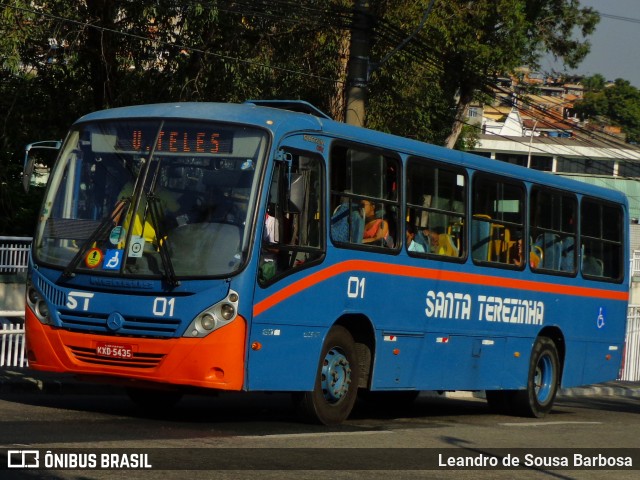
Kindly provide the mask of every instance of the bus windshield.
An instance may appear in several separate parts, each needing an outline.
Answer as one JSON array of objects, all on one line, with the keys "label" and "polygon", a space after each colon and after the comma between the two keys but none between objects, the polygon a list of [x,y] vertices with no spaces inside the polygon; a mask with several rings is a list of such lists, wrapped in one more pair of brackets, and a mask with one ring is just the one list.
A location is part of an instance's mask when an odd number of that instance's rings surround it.
[{"label": "bus windshield", "polygon": [[51,175],[36,236],[34,254],[40,262],[63,269],[70,277],[75,271],[169,278],[227,276],[240,269],[245,260],[256,199],[256,186],[268,143],[267,134],[261,130],[238,125],[177,120],[143,120],[127,119],[80,124],[70,131]]}]

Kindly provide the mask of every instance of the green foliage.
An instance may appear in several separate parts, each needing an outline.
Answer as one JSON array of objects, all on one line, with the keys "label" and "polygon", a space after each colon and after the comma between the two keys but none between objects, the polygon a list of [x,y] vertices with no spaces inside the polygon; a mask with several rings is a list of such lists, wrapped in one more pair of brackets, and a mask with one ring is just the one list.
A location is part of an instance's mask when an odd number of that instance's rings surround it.
[{"label": "green foliage", "polygon": [[[580,8],[579,2],[571,0],[448,0],[435,2],[423,28],[403,50],[412,58],[400,65],[389,62],[379,74],[394,76],[392,83],[380,79],[381,88],[393,88],[396,98],[431,109],[434,105],[424,99],[440,97],[438,111],[432,111],[431,125],[435,127],[431,134],[434,141],[454,140],[466,116],[466,106],[487,87],[487,79],[512,71],[518,66],[527,65],[535,67],[542,56],[549,52],[571,65],[577,64],[589,52],[589,43],[584,39],[573,39],[573,30],[578,30],[583,37],[590,35],[600,17],[591,8]],[[379,2],[375,10],[375,14],[396,25],[403,25],[407,33],[417,27],[431,0],[388,0]],[[381,92],[373,85],[371,103],[377,102]],[[377,126],[385,121],[383,117],[374,119],[370,117],[369,123]],[[381,41],[376,48],[391,48]],[[421,138],[430,136],[425,132],[417,135]]]},{"label": "green foliage", "polygon": [[[307,100],[340,120],[343,116],[347,65],[354,0],[303,0],[299,2],[254,0],[179,1],[175,0],[86,0],[78,3],[59,0],[14,0],[2,3],[0,19],[0,232],[31,232],[35,215],[22,210],[38,195],[25,196],[20,188],[24,145],[37,140],[61,139],[74,119],[94,110],[132,104],[183,101],[240,102],[250,98],[297,98]],[[589,44],[571,39],[575,27],[588,35],[597,21],[597,13],[579,7],[577,0],[436,0],[427,19],[424,14],[432,0],[380,0],[371,4],[371,58],[376,64],[369,81],[367,115],[369,127],[440,144],[450,135],[461,109],[485,86],[487,76],[500,74],[524,63],[532,64],[547,50],[574,63],[585,54]]]},{"label": "green foliage", "polygon": [[575,111],[585,119],[591,119],[592,122],[597,122],[600,118],[605,123],[611,123],[622,128],[623,132],[627,135],[627,141],[633,143],[640,143],[640,90],[634,87],[627,80],[617,79],[612,86],[605,86],[602,75],[598,75],[596,79],[586,82],[592,87],[585,94],[583,99],[575,104]]},{"label": "green foliage", "polygon": [[285,2],[255,2],[249,9],[246,2],[180,2],[173,0],[88,0],[84,2],[67,2],[60,0],[13,0],[0,11],[0,233],[31,234],[39,193],[23,194],[21,176],[25,145],[34,141],[63,138],[72,121],[91,111],[131,104],[182,101],[211,101],[240,102],[250,98],[303,98],[326,110],[335,109],[332,103],[341,84],[335,80],[342,78],[344,38],[349,19],[344,0],[307,0],[303,10]]},{"label": "green foliage", "polygon": [[605,87],[606,81],[605,77],[600,74],[595,74],[595,75],[583,78],[581,82],[587,92],[594,92],[601,91]]}]

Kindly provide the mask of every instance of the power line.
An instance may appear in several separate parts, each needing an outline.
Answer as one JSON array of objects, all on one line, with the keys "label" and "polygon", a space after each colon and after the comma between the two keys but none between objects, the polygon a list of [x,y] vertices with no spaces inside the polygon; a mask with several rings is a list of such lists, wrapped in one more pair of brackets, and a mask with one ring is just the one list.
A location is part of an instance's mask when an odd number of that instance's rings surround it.
[{"label": "power line", "polygon": [[629,17],[615,15],[598,12],[601,17],[627,22],[640,24],[640,19],[633,18]]},{"label": "power line", "polygon": [[[610,134],[602,133],[598,135],[601,144],[597,144],[591,139],[595,133],[577,125],[569,125],[564,118],[554,118],[554,121],[559,121],[567,124],[571,129],[581,133],[586,136],[578,136],[574,137],[575,140],[588,146],[609,150],[612,158],[631,160],[636,160],[625,156],[618,152],[621,142]],[[436,72],[443,72],[442,66],[438,64],[433,55],[432,50],[428,50],[423,39],[418,39],[414,42],[412,47],[406,49],[406,53],[417,61],[421,61],[431,66]],[[549,126],[555,126],[549,119],[549,113],[539,106],[526,98],[520,98],[520,102],[529,106],[528,115],[532,118],[537,119],[539,123]],[[494,81],[486,79],[484,84],[485,92],[496,98],[496,91],[500,91],[510,97],[514,93],[510,90],[504,90]],[[556,139],[552,137],[548,137],[550,141],[555,143],[561,148],[567,150],[569,155],[576,156],[596,161],[598,160],[587,157],[581,153],[577,152],[568,145],[561,143],[561,139]],[[396,27],[386,23],[387,32],[397,32]],[[630,145],[624,144],[627,148]],[[453,119],[455,122],[460,120]],[[387,38],[391,36],[387,34]]]}]

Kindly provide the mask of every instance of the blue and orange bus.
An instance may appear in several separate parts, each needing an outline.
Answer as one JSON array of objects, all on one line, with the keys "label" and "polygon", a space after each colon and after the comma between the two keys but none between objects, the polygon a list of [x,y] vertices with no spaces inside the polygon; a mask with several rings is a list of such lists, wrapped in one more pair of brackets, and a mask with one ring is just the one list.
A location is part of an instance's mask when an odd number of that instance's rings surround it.
[{"label": "blue and orange bus", "polygon": [[292,392],[302,414],[322,424],[337,424],[349,417],[357,397],[411,399],[424,390],[483,390],[490,405],[500,411],[541,417],[551,410],[558,388],[616,379],[623,353],[628,292],[628,204],[621,193],[469,154],[335,122],[303,102],[250,101],[243,104],[181,103],[116,108],[85,115],[71,127],[52,170],[33,241],[27,298],[26,322],[29,363],[33,369],[69,373],[124,385],[133,400],[151,409],[176,402],[185,389]]}]

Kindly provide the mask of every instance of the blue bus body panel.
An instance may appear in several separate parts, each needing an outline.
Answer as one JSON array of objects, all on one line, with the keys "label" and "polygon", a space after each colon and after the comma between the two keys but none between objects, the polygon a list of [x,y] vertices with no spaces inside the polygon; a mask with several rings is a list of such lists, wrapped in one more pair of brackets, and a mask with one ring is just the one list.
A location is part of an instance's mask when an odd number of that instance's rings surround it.
[{"label": "blue bus body panel", "polygon": [[[373,324],[376,339],[372,385],[373,389],[468,389],[522,388],[528,372],[530,353],[535,339],[543,329],[554,328],[567,338],[563,385],[567,386],[598,382],[616,377],[622,355],[626,313],[626,301],[598,299],[598,289],[575,290],[570,284],[574,280],[530,273],[525,281],[521,273],[489,268],[470,282],[465,277],[465,265],[410,258],[401,253],[393,259],[398,265],[390,268],[387,255],[361,254],[363,261],[332,263],[330,254],[322,266],[286,278],[265,290],[257,288],[253,323],[250,342],[259,341],[263,348],[250,354],[249,389],[311,389],[323,339],[333,322],[345,315],[362,314]],[[273,374],[273,366],[286,358],[293,367],[281,377]],[[624,287],[614,284],[600,284],[603,296],[612,291],[624,292]],[[530,287],[533,278],[541,282],[539,291]],[[365,286],[363,296],[356,295],[356,284]],[[446,272],[458,272],[459,280]]]},{"label": "blue bus body panel", "polygon": [[[55,283],[60,276],[60,272],[42,267],[32,271],[32,284],[50,302],[49,309],[51,313],[53,326],[74,331],[82,331],[107,335],[148,336],[167,339],[182,337],[186,328],[196,315],[225,298],[229,290],[229,283],[223,280],[213,281],[185,281],[182,286],[170,291],[163,290],[160,281],[86,275],[78,275],[68,281]],[[121,316],[117,323],[109,322],[110,316],[115,313]]]},{"label": "blue bus body panel", "polygon": [[[423,390],[524,388],[528,376],[530,356],[536,337],[546,329],[559,332],[565,340],[562,385],[566,387],[615,379],[622,359],[627,302],[628,271],[621,283],[585,281],[579,278],[474,266],[469,257],[464,263],[412,258],[403,251],[386,254],[330,247],[322,265],[294,273],[265,288],[256,287],[249,343],[259,342],[262,349],[248,353],[247,388],[253,390],[312,390],[324,337],[335,322],[352,315],[364,316],[371,324],[375,335],[371,388],[375,390],[412,389]],[[496,161],[443,148],[321,119],[323,133],[313,137],[322,140],[318,153],[328,153],[332,142],[350,140],[406,155],[415,155],[480,170],[496,172]],[[500,162],[498,172],[503,175],[530,181],[620,203],[628,213],[626,197],[621,193]],[[291,134],[274,142],[274,152],[282,145],[311,150],[311,146],[298,135]],[[428,297],[430,293],[449,305],[427,315]],[[364,296],[354,286],[365,279]],[[465,294],[470,304],[469,312],[463,315],[464,308]],[[598,323],[602,311],[607,318],[603,324]],[[288,370],[272,367],[287,364]]]}]

